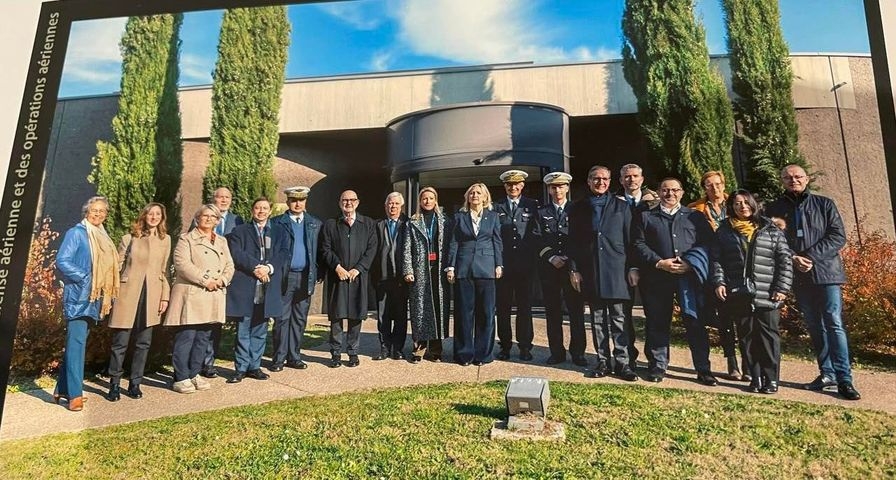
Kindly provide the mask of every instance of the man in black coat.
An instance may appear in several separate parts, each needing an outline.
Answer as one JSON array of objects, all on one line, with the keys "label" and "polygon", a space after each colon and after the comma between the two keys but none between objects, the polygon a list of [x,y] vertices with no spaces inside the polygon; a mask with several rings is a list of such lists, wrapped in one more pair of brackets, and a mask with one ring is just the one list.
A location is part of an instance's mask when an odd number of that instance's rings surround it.
[{"label": "man in black coat", "polygon": [[284,263],[284,272],[279,282],[281,313],[275,320],[273,331],[273,349],[272,364],[269,370],[273,372],[283,371],[284,365],[291,368],[306,369],[308,365],[301,360],[301,345],[306,327],[311,297],[321,277],[318,272],[318,248],[322,225],[321,221],[306,211],[310,188],[303,186],[286,188],[287,211],[271,219],[272,226],[283,230],[287,241],[288,255]]},{"label": "man in black coat", "polygon": [[767,206],[766,213],[770,216],[781,218],[786,222],[786,236],[793,253],[793,264],[795,276],[794,292],[812,341],[820,372],[819,376],[804,388],[811,390],[821,390],[836,385],[840,395],[849,400],[858,400],[861,396],[853,386],[847,338],[842,319],[842,294],[841,287],[846,281],[840,250],[846,245],[846,235],[841,216],[834,202],[829,198],[811,193],[808,189],[810,179],[802,167],[788,164],[780,173],[785,192],[781,197]]},{"label": "man in black coat", "polygon": [[536,232],[539,245],[539,266],[542,290],[544,298],[547,333],[550,355],[546,362],[549,366],[566,361],[566,350],[564,346],[563,321],[563,303],[565,299],[569,316],[570,332],[569,350],[574,364],[587,367],[585,356],[585,339],[584,306],[581,294],[574,289],[569,279],[569,254],[570,248],[568,211],[571,204],[568,200],[569,185],[572,179],[571,175],[563,172],[548,173],[543,179],[543,183],[548,187],[551,202],[538,210],[538,220]]},{"label": "man in black coat", "polygon": [[[587,375],[593,377],[602,377],[611,372],[610,359],[615,360],[614,374],[627,381],[637,381],[637,376],[630,367],[628,359],[628,336],[624,326],[624,302],[629,299],[628,270],[628,254],[631,244],[629,237],[631,224],[631,211],[627,203],[609,192],[611,173],[606,166],[594,166],[589,170],[587,183],[591,194],[573,204],[569,211],[570,255],[572,262],[570,269],[570,281],[575,289],[582,292],[584,298],[591,306],[593,318],[592,332],[598,359],[596,366]],[[613,341],[613,350],[611,355],[609,343],[611,336]]]},{"label": "man in black coat", "polygon": [[[328,270],[328,314],[330,322],[331,369],[341,366],[341,354],[344,341],[349,358],[348,367],[355,367],[359,365],[358,353],[362,320],[367,317],[369,278],[369,271],[377,252],[376,223],[371,219],[356,212],[359,199],[355,191],[345,190],[340,197],[341,218],[326,221],[321,239],[321,260]],[[348,335],[344,334],[343,321],[348,323]]]},{"label": "man in black coat", "polygon": [[[710,226],[701,213],[681,205],[683,190],[681,182],[673,178],[666,178],[660,183],[659,192],[661,199],[660,205],[642,213],[633,223],[632,234],[634,247],[641,265],[639,273],[635,274],[642,290],[650,293],[644,297],[644,306],[647,319],[645,351],[648,359],[649,374],[648,381],[659,382],[663,380],[669,359],[670,330],[673,306],[673,298],[677,296],[680,304],[700,302],[697,298],[683,296],[695,294],[695,290],[686,288],[687,275],[693,275],[693,267],[680,257],[693,248],[708,248],[713,234]],[[682,315],[698,381],[711,387],[718,384],[711,372],[709,357],[709,342],[707,330],[697,315],[686,314],[683,309]]]},{"label": "man in black coat", "polygon": [[373,280],[375,284],[377,302],[378,328],[381,348],[379,354],[374,356],[372,360],[381,360],[389,358],[404,359],[403,349],[406,339],[408,323],[408,283],[403,279],[404,240],[408,217],[402,212],[405,202],[401,192],[392,192],[385,198],[385,218],[377,222],[376,231],[378,241],[377,258],[373,265]]},{"label": "man in black coat", "polygon": [[269,376],[260,370],[261,360],[266,344],[268,320],[282,316],[282,308],[279,284],[282,280],[285,268],[289,258],[289,243],[284,229],[271,226],[268,220],[272,205],[266,197],[259,197],[252,204],[253,221],[236,227],[227,237],[228,244],[235,268],[233,279],[227,289],[226,316],[235,318],[237,329],[235,345],[235,374],[227,383],[237,383],[247,376],[259,380],[266,380]]},{"label": "man in black coat", "polygon": [[523,191],[528,174],[520,170],[509,170],[500,175],[507,195],[506,199],[493,204],[494,211],[498,214],[503,245],[503,257],[504,275],[497,281],[496,290],[497,336],[499,340],[500,350],[497,357],[500,361],[509,359],[513,341],[513,331],[510,320],[512,308],[516,305],[516,318],[515,327],[520,359],[525,361],[532,360],[531,348],[534,336],[531,311],[532,284],[535,279],[537,262],[537,241],[534,235],[539,204],[536,200],[522,196]]}]

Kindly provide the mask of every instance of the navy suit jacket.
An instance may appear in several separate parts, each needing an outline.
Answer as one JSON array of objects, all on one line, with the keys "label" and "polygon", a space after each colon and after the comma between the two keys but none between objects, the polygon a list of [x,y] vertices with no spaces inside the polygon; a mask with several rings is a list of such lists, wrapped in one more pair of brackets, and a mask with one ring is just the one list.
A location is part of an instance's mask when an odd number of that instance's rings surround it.
[{"label": "navy suit jacket", "polygon": [[490,210],[483,210],[478,236],[474,232],[470,211],[459,211],[455,216],[454,225],[451,231],[447,267],[454,267],[455,278],[467,278],[494,279],[496,266],[502,266],[503,242],[497,213]]},{"label": "navy suit jacket", "polygon": [[[312,295],[319,276],[318,253],[319,241],[322,230],[322,222],[317,218],[305,211],[303,218],[305,237],[303,240],[305,244],[307,265],[308,295]],[[291,226],[292,221],[288,212],[274,217],[269,221],[280,228],[285,229],[285,234],[289,240],[288,244],[289,254],[286,259],[285,270],[288,271],[291,261],[294,242],[296,241]],[[281,283],[283,292],[287,288],[285,275]]]},{"label": "navy suit jacket", "polygon": [[708,248],[714,236],[711,227],[702,213],[683,206],[672,216],[662,212],[660,205],[641,213],[633,224],[632,233],[634,248],[637,254],[643,276],[648,281],[674,283],[680,276],[657,269],[654,265],[661,260],[680,256],[692,248],[699,246]]},{"label": "navy suit jacket", "polygon": [[604,208],[597,234],[593,231],[592,223],[593,211],[590,202],[591,194],[568,207],[569,213],[570,257],[574,263],[570,266],[582,274],[583,292],[588,300],[609,299],[626,300],[630,298],[627,280],[627,272],[630,265],[629,255],[631,248],[630,236],[632,213],[628,203],[607,192],[607,204]]},{"label": "navy suit jacket", "polygon": [[261,246],[254,222],[237,226],[226,237],[235,268],[235,272],[231,284],[227,287],[226,315],[234,317],[249,317],[253,314],[257,280],[254,274],[255,267],[260,264],[271,265],[274,271],[270,276],[270,283],[265,287],[264,306],[264,317],[280,317],[283,311],[280,285],[288,268],[290,255],[289,240],[284,231],[269,221],[267,235],[270,239],[270,247],[266,249],[265,258],[261,259]]}]

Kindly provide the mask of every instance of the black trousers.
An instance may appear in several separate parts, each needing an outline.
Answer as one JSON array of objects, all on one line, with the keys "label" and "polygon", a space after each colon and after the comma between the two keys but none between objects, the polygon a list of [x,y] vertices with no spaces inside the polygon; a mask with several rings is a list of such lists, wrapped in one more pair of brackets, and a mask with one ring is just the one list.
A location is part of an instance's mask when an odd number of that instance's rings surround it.
[{"label": "black trousers", "polygon": [[146,290],[144,286],[138,306],[134,324],[131,329],[125,329],[113,328],[111,351],[109,363],[110,384],[118,385],[123,374],[123,365],[132,334],[134,332],[134,351],[131,359],[129,381],[130,385],[141,385],[147,358],[152,339],[153,327],[146,327]]},{"label": "black trousers", "polygon": [[202,324],[200,325],[192,325],[179,327],[175,335],[172,358],[172,362],[174,369],[174,382],[194,378],[203,366],[206,352],[209,345],[213,324]]},{"label": "black trousers", "polygon": [[564,300],[569,314],[570,333],[569,353],[574,357],[584,357],[586,347],[585,336],[584,303],[581,294],[573,289],[569,279],[569,272],[565,269],[558,269],[551,267],[541,268],[541,282],[546,314],[546,330],[550,352],[553,357],[565,357],[566,351],[564,347],[563,322],[562,308]]},{"label": "black trousers", "polygon": [[610,340],[613,340],[612,356],[617,366],[628,365],[628,351],[629,341],[625,326],[624,304],[623,300],[597,300],[591,309],[592,315],[592,330],[593,340],[598,359],[609,363],[611,357]]},{"label": "black trousers", "polygon": [[286,361],[297,362],[301,360],[301,347],[305,330],[307,325],[307,320],[310,304],[310,297],[308,293],[308,284],[307,271],[290,271],[287,275],[287,284],[286,291],[282,294],[283,311],[282,315],[274,318],[273,337],[273,349],[272,364],[280,366]]},{"label": "black trousers", "polygon": [[397,278],[378,282],[376,290],[378,319],[377,323],[381,347],[389,352],[403,350],[406,341],[408,326],[408,290],[406,282],[401,278]]},{"label": "black trousers", "polygon": [[[362,323],[362,319],[337,319],[330,321],[330,334],[329,339],[332,355],[340,355],[343,348],[343,343],[346,343],[346,351],[349,356],[358,355]],[[348,322],[348,331],[346,335],[344,330],[344,322]]]},{"label": "black trousers", "polygon": [[513,332],[510,319],[513,305],[516,305],[516,318],[515,322],[516,340],[520,350],[531,350],[534,335],[531,311],[532,284],[535,276],[532,272],[524,270],[510,269],[506,266],[501,279],[496,280],[497,335],[499,340],[500,348],[505,351],[509,351],[513,344]]},{"label": "black trousers", "polygon": [[729,306],[725,306],[720,313],[730,321],[736,324],[744,361],[750,373],[754,379],[762,378],[766,381],[778,381],[780,366],[780,335],[779,328],[780,314],[779,310],[763,310],[751,312],[749,305],[733,303]]}]

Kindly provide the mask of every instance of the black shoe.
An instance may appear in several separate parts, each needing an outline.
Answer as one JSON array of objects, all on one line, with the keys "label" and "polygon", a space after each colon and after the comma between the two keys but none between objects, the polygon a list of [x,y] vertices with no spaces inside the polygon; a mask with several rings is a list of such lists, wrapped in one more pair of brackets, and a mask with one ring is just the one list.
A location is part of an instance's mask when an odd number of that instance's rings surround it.
[{"label": "black shoe", "polygon": [[304,361],[300,360],[296,361],[291,361],[286,363],[285,366],[290,368],[303,370],[308,368],[308,366]]},{"label": "black shoe", "polygon": [[483,362],[479,360],[474,360],[472,363],[472,365],[477,366],[482,366],[483,364]]},{"label": "black shoe", "polygon": [[463,362],[457,362],[458,365],[466,367],[471,365],[471,362],[469,361],[465,361]]},{"label": "black shoe", "polygon": [[656,383],[662,382],[665,376],[665,370],[661,369],[657,367],[652,367],[649,371],[647,378],[647,380],[651,382]]},{"label": "black shoe", "polygon": [[631,359],[630,359],[628,363],[629,368],[633,371],[636,371],[637,369],[637,360]]},{"label": "black shoe", "polygon": [[604,360],[599,360],[596,366],[592,369],[590,369],[585,372],[585,376],[589,378],[601,378],[606,376],[609,372],[609,368]]},{"label": "black shoe", "polygon": [[347,366],[350,367],[356,367],[360,365],[359,357],[356,355],[349,355],[349,361],[347,362]]},{"label": "black shoe", "polygon": [[510,356],[510,354],[509,350],[503,350],[503,349],[497,354],[496,359],[504,361],[509,360]]},{"label": "black shoe", "polygon": [[823,375],[819,375],[810,383],[804,385],[804,389],[814,391],[821,391],[828,387],[833,387],[838,385],[833,379]]},{"label": "black shoe", "polygon": [[702,373],[698,373],[697,377],[697,381],[702,384],[708,386],[718,386],[718,380],[709,372],[704,372]]},{"label": "black shoe", "polygon": [[284,367],[283,364],[273,364],[267,369],[271,372],[279,372],[283,371]]},{"label": "black shoe", "polygon": [[200,370],[199,375],[200,375],[206,378],[215,378],[218,376],[218,372],[216,368],[216,367],[213,366],[208,368]]},{"label": "black shoe", "polygon": [[545,363],[548,365],[554,365],[559,364],[565,362],[566,358],[565,359],[565,354],[561,355],[553,355],[549,356]]},{"label": "black shoe", "polygon": [[617,368],[615,374],[620,379],[631,382],[637,381],[638,377],[636,373],[627,365],[623,365],[621,368]]},{"label": "black shoe", "polygon": [[112,384],[108,392],[105,397],[108,401],[113,402],[119,401],[121,396],[120,391],[120,384]]},{"label": "black shoe", "polygon": [[410,362],[413,364],[418,364],[422,361],[422,357],[417,355],[412,355]]},{"label": "black shoe", "polygon": [[587,359],[583,356],[573,356],[572,361],[575,365],[579,366],[586,367],[588,366],[588,362]]},{"label": "black shoe", "polygon": [[754,380],[752,381],[751,381],[748,387],[748,391],[752,392],[753,393],[759,393],[764,389],[759,381]]},{"label": "black shoe", "polygon": [[778,392],[778,385],[776,381],[770,381],[764,385],[759,391],[760,393],[765,394],[774,394]]},{"label": "black shoe", "polygon": [[248,375],[244,372],[237,372],[234,376],[227,379],[225,383],[232,384],[240,383],[240,382]]},{"label": "black shoe", "polygon": [[392,353],[392,359],[397,360],[403,360],[406,358],[402,351],[398,350],[397,350]]},{"label": "black shoe", "polygon": [[533,360],[533,357],[529,349],[520,349],[519,358],[523,361],[529,361]]},{"label": "black shoe", "polygon": [[270,376],[259,369],[254,370],[246,371],[245,376],[256,380],[269,380]]},{"label": "black shoe", "polygon": [[128,396],[134,399],[142,399],[143,395],[139,384],[133,384],[128,386],[127,393]]},{"label": "black shoe", "polygon": [[372,357],[371,359],[375,361],[379,361],[388,359],[392,356],[391,355],[388,348],[382,346],[379,354]]},{"label": "black shoe", "polygon": [[341,366],[342,364],[341,359],[341,355],[332,355],[330,361],[327,365],[331,368],[337,368]]},{"label": "black shoe", "polygon": [[423,356],[423,359],[429,361],[436,363],[442,362],[441,361],[441,357],[437,355],[433,355],[427,354]]},{"label": "black shoe", "polygon": [[850,382],[843,382],[839,383],[837,389],[839,394],[844,398],[848,400],[857,400],[861,399],[861,395],[859,393]]}]

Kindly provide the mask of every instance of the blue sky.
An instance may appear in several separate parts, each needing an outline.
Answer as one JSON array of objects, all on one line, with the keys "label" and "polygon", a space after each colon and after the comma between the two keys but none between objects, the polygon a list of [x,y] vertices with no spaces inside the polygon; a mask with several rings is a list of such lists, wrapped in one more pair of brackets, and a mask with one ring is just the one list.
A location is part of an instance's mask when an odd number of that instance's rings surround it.
[{"label": "blue sky", "polygon": [[[607,60],[621,57],[621,22],[624,0],[354,0],[287,7],[293,30],[286,75],[291,78],[483,64],[532,61],[541,64]],[[869,53],[862,0],[781,0],[782,27],[791,51]],[[124,26],[125,18],[78,22],[73,27],[59,96],[108,94],[119,90],[121,60],[118,45]],[[181,33],[181,86],[210,84],[223,10],[186,13]],[[698,0],[696,12],[705,25],[710,53],[726,53],[724,21],[719,0]]]}]

